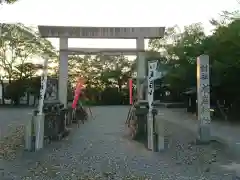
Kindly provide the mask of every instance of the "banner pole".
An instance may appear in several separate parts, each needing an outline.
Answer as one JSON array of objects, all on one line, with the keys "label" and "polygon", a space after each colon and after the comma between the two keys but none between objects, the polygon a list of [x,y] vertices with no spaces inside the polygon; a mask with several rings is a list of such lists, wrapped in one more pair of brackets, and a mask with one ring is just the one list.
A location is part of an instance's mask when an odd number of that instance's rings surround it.
[{"label": "banner pole", "polygon": [[129,102],[131,106],[133,103],[132,90],[133,83],[132,79],[129,79]]}]

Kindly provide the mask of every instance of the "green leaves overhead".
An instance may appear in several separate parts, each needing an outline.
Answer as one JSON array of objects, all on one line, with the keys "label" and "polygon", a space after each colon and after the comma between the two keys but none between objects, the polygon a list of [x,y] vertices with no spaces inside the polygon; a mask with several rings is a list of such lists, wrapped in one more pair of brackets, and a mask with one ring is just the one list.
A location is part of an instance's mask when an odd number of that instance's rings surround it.
[{"label": "green leaves overhead", "polygon": [[70,56],[69,59],[69,67],[70,73],[69,71],[70,76],[75,81],[77,77],[82,76],[87,79],[87,82],[90,86],[104,88],[108,86],[113,87],[118,87],[120,91],[124,85],[126,85],[128,78],[131,77],[133,70],[132,65],[133,67],[134,61],[131,61],[125,57],[121,56],[102,56],[98,55],[100,56]]},{"label": "green leaves overhead", "polygon": [[211,79],[211,83],[213,86],[218,85],[219,89],[224,90],[225,95],[238,96],[235,92],[240,91],[240,87],[236,85],[236,83],[240,74],[240,20],[235,18],[238,14],[238,12],[229,13],[225,11],[221,15],[220,20],[213,20],[209,21],[215,26],[211,36],[205,35],[203,27],[200,23],[193,24],[185,27],[181,32],[177,26],[166,29],[165,37],[161,40],[152,40],[149,42],[149,46],[152,50],[156,50],[162,52],[170,69],[164,80],[166,84],[170,84],[170,89],[178,91],[183,91],[188,88],[196,85],[196,58],[202,54],[208,54],[210,57]]}]

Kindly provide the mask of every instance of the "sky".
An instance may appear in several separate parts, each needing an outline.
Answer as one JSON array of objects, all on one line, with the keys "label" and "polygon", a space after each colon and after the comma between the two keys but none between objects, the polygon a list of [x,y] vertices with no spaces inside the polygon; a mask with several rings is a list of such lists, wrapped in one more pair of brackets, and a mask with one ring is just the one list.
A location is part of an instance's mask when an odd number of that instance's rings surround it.
[{"label": "sky", "polygon": [[[219,13],[224,10],[232,11],[240,9],[240,4],[235,0],[169,0],[165,1],[161,0],[123,0],[119,1],[109,0],[20,0],[16,3],[11,5],[0,5],[0,22],[14,23],[19,22],[32,26],[43,25],[84,26],[104,26],[108,27],[113,26],[119,27],[124,26],[130,26],[128,27],[139,26],[143,27],[146,26],[164,26],[169,27],[177,24],[181,27],[193,23],[202,22],[207,32],[211,29],[209,19],[218,17]],[[71,39],[69,42],[69,46],[73,47],[94,48],[132,48],[136,47],[135,40],[111,40]],[[55,39],[51,39],[53,45],[58,49],[59,40]]]}]

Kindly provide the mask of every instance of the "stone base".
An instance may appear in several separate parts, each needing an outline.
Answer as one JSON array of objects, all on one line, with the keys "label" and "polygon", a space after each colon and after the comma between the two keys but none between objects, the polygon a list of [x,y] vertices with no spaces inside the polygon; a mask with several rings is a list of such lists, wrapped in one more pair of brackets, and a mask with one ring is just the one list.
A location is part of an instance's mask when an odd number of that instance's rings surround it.
[{"label": "stone base", "polygon": [[35,151],[37,151],[43,148],[44,140],[44,116],[45,118],[44,114],[40,114],[42,115],[36,115],[38,116],[34,117],[34,130],[36,139],[35,142]]},{"label": "stone base", "polygon": [[197,143],[203,144],[207,144],[211,142],[211,136],[210,125],[206,124],[208,125],[199,125],[198,134]]},{"label": "stone base", "polygon": [[166,137],[162,136],[158,136],[158,152],[162,152],[168,150],[170,147],[171,142],[170,137],[164,136]]},{"label": "stone base", "polygon": [[171,135],[170,128],[168,124],[165,119],[160,117],[162,116],[157,116],[161,118],[157,121],[156,122],[155,126],[158,137],[158,145],[157,143],[158,148],[158,152],[162,152],[168,150],[170,148],[171,144]]},{"label": "stone base", "polygon": [[25,150],[30,151],[32,151],[33,147],[32,149],[33,146],[32,145],[33,142],[32,141],[33,132],[32,134],[33,128],[33,116],[32,118],[27,120],[27,122],[25,126],[25,131],[24,135],[25,147],[24,146]]},{"label": "stone base", "polygon": [[147,123],[147,127],[148,141],[148,149],[151,149],[152,151],[154,150],[153,147],[154,149],[153,145],[154,147],[153,142],[154,144],[153,140],[154,142],[153,135],[153,127],[154,129],[153,124],[153,118],[151,114],[148,114],[147,118],[148,116]]}]

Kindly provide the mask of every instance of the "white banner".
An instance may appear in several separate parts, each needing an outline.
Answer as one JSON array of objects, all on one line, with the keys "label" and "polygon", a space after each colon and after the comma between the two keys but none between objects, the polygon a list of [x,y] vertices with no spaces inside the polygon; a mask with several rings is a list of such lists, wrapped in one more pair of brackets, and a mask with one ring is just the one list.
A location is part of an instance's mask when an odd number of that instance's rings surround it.
[{"label": "white banner", "polygon": [[43,73],[41,77],[41,85],[40,92],[39,103],[38,108],[39,114],[42,114],[44,102],[45,95],[47,83],[47,61],[49,60],[45,59],[44,58]]},{"label": "white banner", "polygon": [[154,80],[156,79],[157,75],[157,66],[158,62],[156,61],[150,61],[152,62],[148,62],[148,96],[149,110],[153,109],[152,108],[152,104],[154,99],[153,94],[154,96]]},{"label": "white banner", "polygon": [[152,62],[148,62],[148,100],[149,108],[147,128],[148,130],[148,149],[154,150],[153,149],[153,123],[152,110],[152,106],[154,98],[154,80],[156,79],[157,71],[157,61],[150,61]]}]

